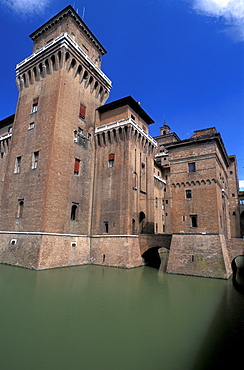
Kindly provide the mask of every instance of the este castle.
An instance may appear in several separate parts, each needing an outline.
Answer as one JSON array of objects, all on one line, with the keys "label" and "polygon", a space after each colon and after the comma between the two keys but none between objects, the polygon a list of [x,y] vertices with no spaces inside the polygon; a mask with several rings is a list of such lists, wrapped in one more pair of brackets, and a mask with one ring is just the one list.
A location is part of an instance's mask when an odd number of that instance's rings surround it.
[{"label": "este castle", "polygon": [[243,253],[244,242],[241,238],[238,196],[238,180],[235,156],[228,156],[221,136],[214,127],[196,131],[189,139],[181,140],[166,123],[160,129],[160,135],[154,138],[149,135],[149,125],[155,123],[141,106],[130,96],[105,104],[111,90],[111,82],[101,69],[101,58],[107,52],[72,7],[68,6],[30,35],[34,45],[32,54],[16,66],[16,76],[19,94],[16,113],[0,122],[0,262],[38,270],[58,267],[91,264],[131,268],[149,263],[158,256],[158,248],[165,248],[168,254],[168,260],[164,270],[171,273],[227,278],[232,274],[231,263],[236,256]]}]

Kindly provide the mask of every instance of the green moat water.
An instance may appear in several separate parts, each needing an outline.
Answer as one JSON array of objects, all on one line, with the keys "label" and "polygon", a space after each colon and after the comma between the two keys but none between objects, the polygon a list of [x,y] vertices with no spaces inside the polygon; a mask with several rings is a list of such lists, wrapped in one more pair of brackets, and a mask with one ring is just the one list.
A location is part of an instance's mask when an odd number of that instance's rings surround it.
[{"label": "green moat water", "polygon": [[240,364],[239,348],[243,347],[244,332],[243,315],[243,296],[232,285],[231,281],[165,274],[150,267],[142,267],[129,270],[96,266],[83,266],[42,271],[34,271],[0,264],[0,320],[1,324],[0,335],[0,370],[61,370],[76,369],[93,370],[97,369],[134,370],[173,370],[208,369],[213,368],[222,360]]}]

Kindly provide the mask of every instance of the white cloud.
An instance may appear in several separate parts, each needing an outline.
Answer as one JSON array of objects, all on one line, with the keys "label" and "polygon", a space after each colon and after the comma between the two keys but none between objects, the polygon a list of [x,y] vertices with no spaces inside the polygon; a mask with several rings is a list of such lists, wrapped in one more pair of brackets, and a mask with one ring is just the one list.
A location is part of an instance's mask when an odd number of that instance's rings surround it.
[{"label": "white cloud", "polygon": [[244,191],[244,180],[240,180],[242,181],[239,181],[239,187],[241,191]]},{"label": "white cloud", "polygon": [[7,6],[16,13],[23,16],[24,15],[30,15],[36,13],[40,13],[44,12],[44,8],[52,1],[50,0],[0,0],[3,4]]},{"label": "white cloud", "polygon": [[205,15],[222,19],[227,27],[226,26],[225,32],[231,36],[238,40],[244,41],[244,0],[192,0],[193,8],[197,11]]}]

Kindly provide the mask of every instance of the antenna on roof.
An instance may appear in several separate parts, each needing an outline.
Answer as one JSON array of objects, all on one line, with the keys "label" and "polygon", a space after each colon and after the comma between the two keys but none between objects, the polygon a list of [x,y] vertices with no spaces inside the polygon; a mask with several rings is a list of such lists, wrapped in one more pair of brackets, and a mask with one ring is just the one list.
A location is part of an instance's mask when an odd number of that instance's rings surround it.
[{"label": "antenna on roof", "polygon": [[85,12],[85,6],[83,9],[82,20],[84,20]]}]

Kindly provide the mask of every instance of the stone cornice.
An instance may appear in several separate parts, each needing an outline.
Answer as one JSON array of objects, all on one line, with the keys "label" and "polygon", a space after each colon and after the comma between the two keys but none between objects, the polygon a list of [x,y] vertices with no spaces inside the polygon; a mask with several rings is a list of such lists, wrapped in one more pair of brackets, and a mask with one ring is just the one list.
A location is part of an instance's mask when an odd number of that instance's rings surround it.
[{"label": "stone cornice", "polygon": [[89,66],[97,72],[106,82],[111,89],[112,84],[110,79],[102,72],[100,68],[98,68],[95,64],[79,46],[67,33],[62,33],[62,34],[41,48],[39,49],[30,56],[25,59],[16,66],[16,78],[21,73],[21,69],[33,60],[44,53],[53,52],[53,49],[58,46],[60,48],[58,49],[64,48],[67,50],[71,49],[73,47],[83,59],[85,59]]},{"label": "stone cornice", "polygon": [[148,134],[131,118],[127,118],[125,119],[124,119],[110,123],[107,124],[102,126],[96,127],[95,132],[97,134],[101,133],[108,130],[112,130],[120,127],[128,125],[132,125],[136,130],[140,132],[140,134],[144,136],[154,147],[157,147],[157,142]]}]

